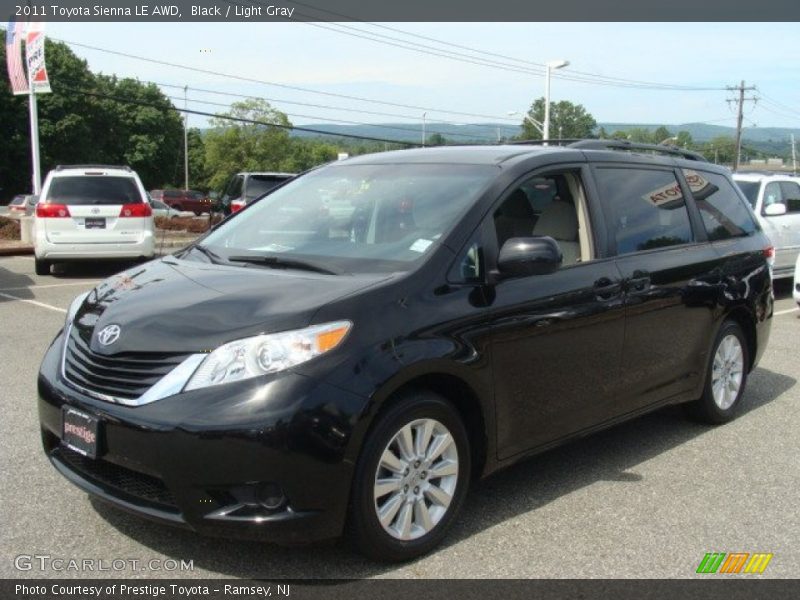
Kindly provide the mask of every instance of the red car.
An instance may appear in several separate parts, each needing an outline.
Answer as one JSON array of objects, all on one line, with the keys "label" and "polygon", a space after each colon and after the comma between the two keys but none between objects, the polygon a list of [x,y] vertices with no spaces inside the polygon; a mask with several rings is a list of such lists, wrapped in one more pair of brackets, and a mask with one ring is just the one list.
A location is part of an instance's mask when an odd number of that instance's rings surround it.
[{"label": "red car", "polygon": [[202,192],[193,190],[151,190],[150,194],[153,199],[158,200],[179,211],[190,211],[199,216],[203,213],[211,212],[212,208],[212,203],[209,197]]}]

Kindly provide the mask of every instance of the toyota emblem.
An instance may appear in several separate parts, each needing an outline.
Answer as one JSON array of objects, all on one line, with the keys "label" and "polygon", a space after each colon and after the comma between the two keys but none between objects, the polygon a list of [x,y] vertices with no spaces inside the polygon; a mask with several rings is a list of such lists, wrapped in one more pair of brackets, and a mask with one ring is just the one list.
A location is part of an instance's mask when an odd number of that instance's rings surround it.
[{"label": "toyota emblem", "polygon": [[117,341],[120,336],[121,330],[120,326],[116,324],[111,324],[102,329],[97,335],[98,340],[101,345],[106,346],[110,345]]}]

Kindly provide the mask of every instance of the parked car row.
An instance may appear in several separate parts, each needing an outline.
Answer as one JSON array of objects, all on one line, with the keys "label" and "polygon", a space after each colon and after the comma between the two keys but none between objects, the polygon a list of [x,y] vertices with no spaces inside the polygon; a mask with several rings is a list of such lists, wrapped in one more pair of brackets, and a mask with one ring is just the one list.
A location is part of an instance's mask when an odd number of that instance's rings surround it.
[{"label": "parked car row", "polygon": [[741,189],[753,209],[759,224],[775,246],[775,257],[773,272],[775,278],[791,278],[794,272],[795,264],[800,256],[800,179],[789,175],[754,173],[738,173],[733,175],[733,179]]},{"label": "parked car row", "polygon": [[[435,549],[457,518],[472,481],[546,449],[667,405],[684,404],[691,415],[708,423],[726,423],[739,413],[748,377],[765,351],[774,312],[770,265],[775,249],[729,172],[687,151],[607,140],[586,140],[565,146],[515,145],[428,148],[375,154],[321,167],[291,180],[236,213],[184,250],[115,275],[71,303],[63,328],[47,351],[39,372],[39,414],[43,449],[55,468],[76,486],[111,504],[150,519],[212,535],[298,543],[349,535],[364,555],[387,561],[408,560]],[[144,194],[134,173],[110,169],[97,173],[74,169],[49,177],[43,203],[62,225],[52,233],[88,236],[119,227],[133,234]],[[247,199],[248,177],[241,176],[225,195]],[[114,182],[114,208],[92,186]],[[71,200],[79,185],[98,203]]]}]

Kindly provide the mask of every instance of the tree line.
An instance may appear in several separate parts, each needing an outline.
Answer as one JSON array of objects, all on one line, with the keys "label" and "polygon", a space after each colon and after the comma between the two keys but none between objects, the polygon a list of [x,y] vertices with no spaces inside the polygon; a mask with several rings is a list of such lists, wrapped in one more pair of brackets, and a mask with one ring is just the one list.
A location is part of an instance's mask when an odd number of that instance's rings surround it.
[{"label": "tree line", "polygon": [[[42,174],[60,164],[97,164],[128,165],[137,171],[147,189],[183,187],[184,177],[183,117],[157,85],[90,71],[86,61],[76,56],[66,44],[46,40],[47,65],[53,93],[37,95]],[[289,134],[291,123],[285,114],[273,108],[265,100],[252,99],[234,103],[225,116],[259,122],[260,124],[215,118],[206,132],[192,128],[187,131],[190,187],[204,191],[219,190],[233,173],[246,170],[298,172],[337,158],[339,152],[357,154],[386,149],[383,143],[351,142],[336,138],[329,140],[292,138]],[[7,200],[13,195],[32,191],[28,96],[12,96],[7,77],[0,78],[0,200]],[[0,64],[5,64],[5,47],[0,45]]]},{"label": "tree line", "polygon": [[[156,84],[90,71],[86,61],[76,56],[66,44],[47,40],[46,54],[53,93],[37,95],[38,105],[42,174],[59,164],[127,164],[137,171],[147,189],[183,187],[184,172],[183,116]],[[299,172],[336,159],[340,151],[353,155],[402,148],[408,145],[348,139],[344,137],[300,138],[289,135],[292,125],[287,115],[272,107],[266,100],[252,98],[233,103],[229,111],[211,119],[210,128],[203,131],[194,128],[187,131],[190,188],[218,192],[232,174],[241,171],[268,171]],[[634,142],[667,143],[698,151],[719,163],[731,163],[735,151],[733,138],[723,137],[697,144],[688,132],[660,127],[652,131],[638,128],[609,132],[597,127],[596,119],[582,106],[568,101],[551,102],[551,138],[592,138],[627,139]],[[30,147],[27,96],[12,96],[7,79],[3,76],[0,93],[0,201],[31,190]],[[522,122],[519,139],[541,139],[541,132],[534,123],[544,121],[544,98],[536,98]],[[452,142],[436,132],[427,138],[427,145],[445,145]],[[758,158],[763,153],[744,147],[744,153]],[[0,64],[5,63],[5,47],[0,45]]]}]

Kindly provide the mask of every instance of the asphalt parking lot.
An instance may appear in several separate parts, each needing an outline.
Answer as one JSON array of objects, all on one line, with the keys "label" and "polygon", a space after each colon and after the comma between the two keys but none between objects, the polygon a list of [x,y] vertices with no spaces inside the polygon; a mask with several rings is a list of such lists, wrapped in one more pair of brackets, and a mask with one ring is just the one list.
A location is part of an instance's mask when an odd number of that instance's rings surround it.
[{"label": "asphalt parking lot", "polygon": [[[294,548],[211,539],[147,522],[93,502],[54,471],[41,451],[36,410],[36,376],[42,355],[62,323],[70,300],[125,265],[73,268],[52,277],[36,277],[32,257],[0,258],[0,431],[4,485],[0,486],[1,550],[0,577],[250,577],[254,578],[365,577],[497,578],[502,577],[637,577],[642,578],[691,577],[706,552],[770,552],[775,555],[762,577],[796,577],[800,556],[800,522],[796,504],[800,485],[800,359],[800,318],[788,281],[779,286],[771,339],[759,368],[750,377],[743,416],[728,425],[712,428],[689,422],[675,406],[549,452],[500,473],[475,486],[446,544],[431,556],[400,566],[369,563],[342,543]],[[14,567],[18,555],[48,555],[52,558],[139,561],[140,566],[153,559],[193,560],[193,572],[131,570],[85,573],[34,569],[21,572]]]}]

